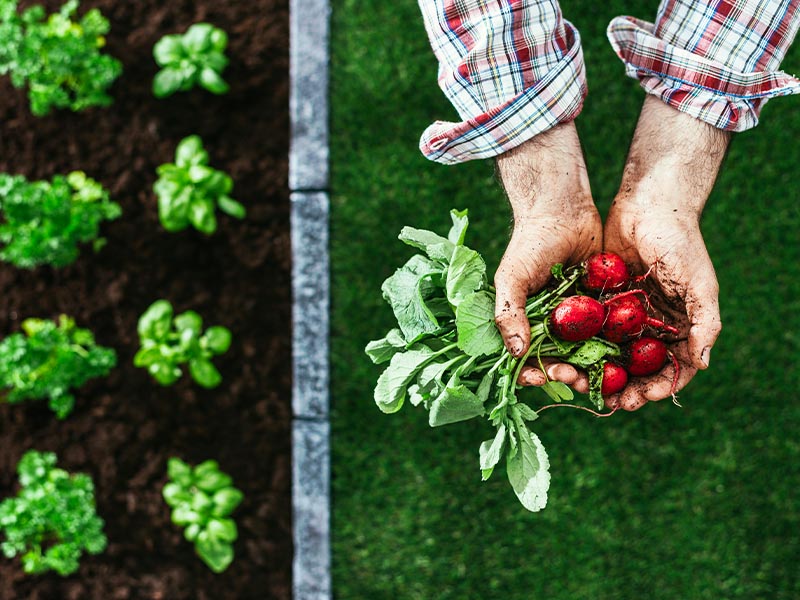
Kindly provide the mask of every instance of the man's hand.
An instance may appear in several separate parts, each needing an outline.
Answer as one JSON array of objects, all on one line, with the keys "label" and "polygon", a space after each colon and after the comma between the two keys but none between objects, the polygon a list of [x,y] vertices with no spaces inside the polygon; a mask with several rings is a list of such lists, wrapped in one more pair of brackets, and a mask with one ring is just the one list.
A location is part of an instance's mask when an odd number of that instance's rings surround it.
[{"label": "man's hand", "polygon": [[[729,142],[729,135],[670,107],[649,95],[645,100],[626,164],[620,190],[612,205],[604,230],[606,251],[615,252],[641,273],[650,271],[645,286],[650,293],[654,308],[681,331],[680,339],[669,346],[681,366],[676,389],[684,387],[697,371],[708,367],[711,350],[721,329],[716,276],[699,228],[699,220],[706,201],[712,189]],[[648,401],[669,398],[674,375],[674,368],[669,364],[658,374],[631,382],[622,393],[609,397],[606,402],[608,406],[636,410]]]},{"label": "man's hand", "polygon": [[[572,122],[561,124],[497,158],[499,175],[512,207],[514,223],[512,237],[495,276],[496,297],[496,321],[509,352],[516,357],[524,355],[530,346],[530,325],[525,313],[526,299],[545,285],[550,277],[550,269],[555,263],[576,264],[602,248],[602,222],[592,199],[584,160],[575,126]],[[546,367],[549,377],[573,386],[578,391],[588,391],[587,376],[568,364],[556,363]],[[539,369],[527,367],[520,373],[520,383],[541,386],[546,379]]]}]

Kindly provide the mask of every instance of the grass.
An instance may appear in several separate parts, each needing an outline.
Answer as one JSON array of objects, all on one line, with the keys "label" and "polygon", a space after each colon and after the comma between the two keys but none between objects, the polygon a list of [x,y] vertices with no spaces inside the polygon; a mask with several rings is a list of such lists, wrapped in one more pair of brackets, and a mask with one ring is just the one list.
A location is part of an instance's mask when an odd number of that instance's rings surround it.
[{"label": "grass", "polygon": [[[797,392],[800,357],[800,292],[799,275],[800,182],[793,176],[800,161],[798,98],[776,98],[764,109],[760,127],[736,137],[704,217],[702,228],[719,276],[724,329],[707,372],[698,375],[681,396],[683,410],[666,401],[600,421],[578,412],[551,412],[535,424],[551,458],[552,485],[547,509],[534,515],[521,508],[500,469],[488,483],[480,482],[477,446],[494,432],[480,420],[431,430],[422,411],[409,407],[390,417],[378,412],[371,391],[380,371],[362,353],[367,340],[380,337],[392,324],[391,311],[381,298],[380,283],[411,254],[395,237],[404,224],[446,232],[449,208],[469,208],[472,224],[467,243],[484,254],[493,273],[507,241],[509,213],[494,176],[491,160],[446,167],[426,161],[416,149],[420,132],[435,119],[454,119],[454,112],[436,86],[436,69],[415,1],[333,0],[332,33],[332,259],[333,559],[335,597],[344,600],[640,599],[785,600],[800,598],[800,496],[797,491],[800,457],[800,404]],[[567,15],[582,32],[591,92],[578,123],[596,201],[604,215],[615,192],[643,95],[635,81],[626,78],[605,37],[606,24],[618,13],[653,18],[656,4],[641,1],[600,3],[583,0],[563,4]],[[800,72],[800,53],[795,48],[783,65]]]}]

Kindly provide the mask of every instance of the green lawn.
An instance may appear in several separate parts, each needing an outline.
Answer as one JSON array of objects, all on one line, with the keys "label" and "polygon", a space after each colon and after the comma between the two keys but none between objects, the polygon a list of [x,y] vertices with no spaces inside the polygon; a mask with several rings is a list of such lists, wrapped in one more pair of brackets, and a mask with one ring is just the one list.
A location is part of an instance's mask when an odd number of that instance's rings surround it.
[{"label": "green lawn", "polygon": [[[551,457],[552,483],[546,510],[529,514],[518,503],[501,468],[488,483],[481,482],[476,448],[494,433],[487,422],[476,421],[430,430],[424,411],[409,406],[391,417],[377,411],[371,393],[380,371],[362,353],[367,340],[382,336],[394,319],[380,292],[380,283],[411,255],[395,237],[404,224],[447,231],[449,208],[469,208],[472,226],[466,243],[484,254],[493,273],[508,237],[509,213],[494,178],[491,160],[446,167],[426,161],[416,148],[421,131],[435,119],[453,119],[454,112],[436,85],[436,67],[415,1],[334,0],[332,22],[332,311],[333,539],[334,588],[336,599],[513,600],[647,599],[652,600],[800,599],[800,401],[796,392],[800,371],[800,180],[800,98],[774,99],[762,113],[763,125],[736,138],[703,220],[703,231],[720,280],[723,333],[713,352],[710,370],[697,376],[681,396],[682,410],[667,401],[600,421],[578,411],[550,412],[534,425]],[[605,27],[613,16],[627,13],[652,20],[657,2],[563,2],[564,14],[581,30],[591,89],[579,125],[595,197],[604,215],[613,196],[643,95],[606,42]],[[800,71],[800,42],[783,64],[788,72]]]}]

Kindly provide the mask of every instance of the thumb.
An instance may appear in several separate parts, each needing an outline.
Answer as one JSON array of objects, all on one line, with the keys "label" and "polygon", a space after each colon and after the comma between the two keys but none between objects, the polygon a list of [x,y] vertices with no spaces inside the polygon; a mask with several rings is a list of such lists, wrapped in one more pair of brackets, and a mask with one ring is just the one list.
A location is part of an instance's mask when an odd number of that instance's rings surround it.
[{"label": "thumb", "polygon": [[709,366],[710,352],[721,330],[721,321],[718,300],[718,286],[716,280],[713,276],[710,280],[694,286],[687,292],[686,303],[687,314],[690,324],[688,344],[689,356],[694,366],[699,369],[705,369]]}]

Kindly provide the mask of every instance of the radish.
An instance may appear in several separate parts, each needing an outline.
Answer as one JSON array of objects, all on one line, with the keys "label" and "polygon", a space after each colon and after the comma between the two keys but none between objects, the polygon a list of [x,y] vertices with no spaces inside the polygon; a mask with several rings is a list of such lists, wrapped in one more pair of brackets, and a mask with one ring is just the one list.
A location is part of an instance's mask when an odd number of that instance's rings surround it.
[{"label": "radish", "polygon": [[615,343],[619,343],[628,339],[641,336],[646,325],[677,335],[680,331],[658,319],[649,316],[641,301],[635,295],[640,294],[647,298],[646,293],[642,290],[633,290],[613,297],[605,302],[607,310],[606,318],[602,328],[603,336],[608,340]]},{"label": "radish", "polygon": [[603,375],[601,387],[601,395],[606,396],[620,392],[627,385],[628,379],[628,372],[621,366],[611,362],[606,362],[603,367]]},{"label": "radish", "polygon": [[653,374],[659,371],[664,365],[667,359],[668,351],[665,343],[658,339],[650,337],[641,337],[630,344],[627,370],[630,375],[637,376],[645,376]]},{"label": "radish", "polygon": [[598,301],[588,296],[576,295],[567,298],[555,307],[550,315],[550,323],[553,333],[563,340],[573,342],[586,340],[598,334],[602,329],[605,316],[605,307]]},{"label": "radish", "polygon": [[587,259],[584,264],[586,271],[583,281],[585,287],[591,290],[602,292],[608,290],[615,290],[623,287],[630,281],[630,274],[627,266],[620,256],[614,253],[606,252],[594,254]]}]

